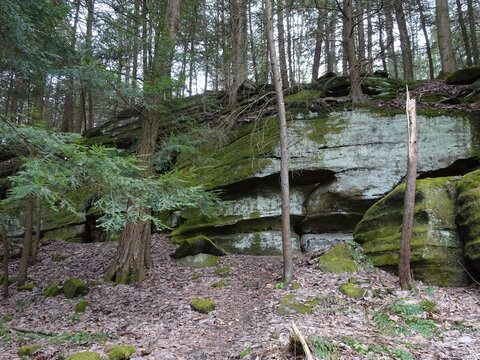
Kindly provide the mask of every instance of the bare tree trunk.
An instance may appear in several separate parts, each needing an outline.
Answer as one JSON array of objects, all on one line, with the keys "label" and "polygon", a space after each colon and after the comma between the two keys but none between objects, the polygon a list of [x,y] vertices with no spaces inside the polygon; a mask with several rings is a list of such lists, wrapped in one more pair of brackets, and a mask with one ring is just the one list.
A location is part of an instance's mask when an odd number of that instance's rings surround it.
[{"label": "bare tree trunk", "polygon": [[379,13],[378,16],[378,34],[379,38],[380,54],[380,58],[382,62],[383,70],[388,73],[388,69],[386,52],[386,48],[383,37],[384,25],[383,19],[381,13]]},{"label": "bare tree trunk", "polygon": [[364,15],[364,9],[363,5],[362,0],[357,0],[356,3],[354,22],[358,22],[356,28],[358,36],[358,57],[359,69],[360,73],[364,73],[366,70],[366,52],[365,33],[363,17]]},{"label": "bare tree trunk", "polygon": [[429,75],[430,79],[434,79],[435,78],[431,48],[430,41],[427,30],[423,7],[421,0],[417,0],[417,4],[419,12],[420,19],[420,23],[425,40],[425,43],[428,60],[429,66]]},{"label": "bare tree trunk", "polygon": [[[292,86],[296,85],[296,80],[295,76],[296,74],[295,69],[295,65],[293,59],[293,55],[292,32],[293,32],[291,24],[291,12],[290,7],[288,7],[286,13],[287,36],[287,51],[288,63],[289,65],[287,66],[289,74],[290,84],[288,85]],[[284,88],[287,85],[283,84]]]},{"label": "bare tree trunk", "polygon": [[33,200],[30,196],[25,199],[25,211],[24,218],[25,216],[23,246],[20,264],[19,270],[18,283],[20,285],[26,284],[28,268],[32,245],[33,221]]},{"label": "bare tree trunk", "polygon": [[248,23],[250,36],[249,37],[250,49],[252,61],[252,66],[254,74],[254,80],[256,84],[259,84],[259,76],[257,66],[257,58],[255,48],[255,44],[254,39],[255,39],[253,30],[252,21],[251,6],[251,2],[249,2],[248,5]]},{"label": "bare tree trunk", "polygon": [[30,264],[34,265],[37,261],[37,257],[38,249],[40,245],[41,235],[41,203],[40,198],[36,198],[34,222],[35,234],[34,238],[33,236],[32,249],[30,259]]},{"label": "bare tree trunk", "polygon": [[4,281],[3,286],[3,297],[6,298],[8,297],[9,283],[9,244],[5,228],[3,225],[0,225],[0,237],[2,241],[3,245],[3,277]]},{"label": "bare tree trunk", "polygon": [[399,77],[398,67],[398,63],[396,54],[395,49],[395,39],[393,33],[393,19],[391,11],[391,8],[387,8],[385,12],[385,24],[387,36],[387,48],[386,46],[388,56],[392,64],[393,68],[394,77],[397,78]]},{"label": "bare tree trunk", "polygon": [[280,130],[281,166],[281,187],[282,209],[282,235],[283,257],[283,281],[286,286],[293,279],[293,257],[291,241],[290,218],[290,204],[289,185],[288,170],[289,158],[288,143],[287,126],[281,79],[273,38],[272,11],[271,0],[265,0],[265,13],[267,33],[268,48],[270,53],[270,60],[274,81]]},{"label": "bare tree trunk", "polygon": [[373,73],[373,34],[374,34],[372,22],[372,14],[371,3],[369,0],[367,3],[367,69],[366,69],[369,74]]},{"label": "bare tree trunk", "polygon": [[277,17],[278,15],[277,24],[278,40],[279,60],[280,70],[282,81],[283,87],[288,88],[289,86],[289,81],[288,74],[286,57],[285,40],[284,15],[284,0],[277,0]]},{"label": "bare tree trunk", "polygon": [[442,72],[445,75],[452,72],[456,71],[456,65],[454,53],[452,43],[452,37],[451,33],[449,13],[448,0],[436,0],[436,14],[437,32],[440,55],[441,60]]},{"label": "bare tree trunk", "polygon": [[336,23],[337,17],[333,11],[330,15],[329,23],[328,38],[326,45],[327,70],[327,72],[332,72],[336,71],[335,65],[336,61],[336,35],[335,37],[336,29]]},{"label": "bare tree trunk", "polygon": [[312,71],[312,81],[316,81],[319,76],[319,70],[322,51],[322,44],[325,38],[325,13],[324,9],[319,6],[317,8],[318,12],[316,26],[315,43],[315,47],[313,60]]},{"label": "bare tree trunk", "polygon": [[472,47],[473,65],[480,65],[480,54],[479,50],[477,34],[476,18],[475,12],[473,6],[473,0],[467,0],[467,7],[468,19],[470,34],[470,38]]},{"label": "bare tree trunk", "polygon": [[408,290],[410,283],[410,252],[413,229],[413,222],[416,187],[417,161],[417,147],[418,137],[417,128],[416,107],[415,99],[410,99],[407,91],[407,105],[408,143],[408,151],[407,174],[405,195],[404,202],[404,209],[399,258],[399,275],[400,285],[403,290]]},{"label": "bare tree trunk", "polygon": [[229,104],[231,109],[234,110],[238,107],[238,90],[247,78],[247,21],[246,17],[247,7],[246,0],[230,0],[231,39],[232,45],[232,77],[233,81],[229,93]]},{"label": "bare tree trunk", "polygon": [[460,28],[465,49],[466,63],[467,66],[471,66],[473,65],[472,58],[472,54],[470,46],[469,38],[465,22],[463,15],[462,6],[460,0],[456,0],[457,12],[458,21]]},{"label": "bare tree trunk", "polygon": [[393,4],[395,12],[400,38],[400,44],[402,55],[403,64],[404,80],[414,80],[413,62],[412,53],[412,49],[410,39],[408,32],[407,27],[405,16],[403,8],[403,3],[400,1],[394,0]]}]

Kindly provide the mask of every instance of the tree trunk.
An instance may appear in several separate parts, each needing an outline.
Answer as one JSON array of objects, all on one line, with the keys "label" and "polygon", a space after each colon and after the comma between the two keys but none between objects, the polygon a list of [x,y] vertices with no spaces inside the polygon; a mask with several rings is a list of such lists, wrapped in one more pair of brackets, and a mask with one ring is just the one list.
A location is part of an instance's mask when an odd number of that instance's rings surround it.
[{"label": "tree trunk", "polygon": [[435,78],[433,62],[430,41],[427,30],[423,7],[421,0],[417,0],[417,4],[419,12],[420,19],[420,23],[425,40],[425,43],[428,60],[429,66],[429,76],[430,80]]},{"label": "tree trunk", "polygon": [[[130,283],[136,280],[139,287],[145,276],[145,267],[151,264],[150,246],[151,232],[151,221],[141,221],[136,223],[128,223],[122,232],[117,251],[110,267],[105,274],[105,280],[117,283]],[[181,0],[168,0],[164,21],[165,25],[160,30],[161,35],[155,42],[155,51],[151,69],[145,75],[146,82],[153,85],[161,78],[170,74],[173,61],[177,28],[179,17]],[[171,94],[166,90],[153,92],[146,95],[146,100],[149,105],[142,113],[141,126],[142,132],[137,153],[145,170],[145,177],[153,174],[153,154],[155,149],[161,115],[154,108]],[[139,209],[142,214],[150,214],[148,209]],[[132,200],[128,206],[135,206]]]},{"label": "tree trunk", "polygon": [[410,39],[408,32],[407,27],[405,16],[403,8],[403,3],[400,1],[394,0],[393,4],[394,6],[395,14],[399,31],[400,39],[400,44],[402,55],[403,64],[404,80],[414,80],[413,62],[412,53],[412,49]]},{"label": "tree trunk", "polygon": [[358,57],[359,69],[360,73],[364,73],[366,70],[366,50],[365,35],[364,20],[363,22],[364,10],[362,0],[357,0],[356,3],[354,22],[357,22],[356,28],[358,37]]},{"label": "tree trunk", "polygon": [[24,233],[23,246],[20,264],[19,270],[18,283],[20,285],[26,284],[28,268],[32,245],[33,221],[33,200],[30,196],[25,199],[25,212],[24,216],[25,220],[24,227]]},{"label": "tree trunk", "polygon": [[456,0],[457,12],[458,21],[460,28],[465,49],[466,63],[467,66],[471,66],[473,65],[472,58],[472,54],[470,46],[469,38],[462,9],[462,5],[460,1],[461,0]]},{"label": "tree trunk", "polygon": [[443,75],[456,71],[456,66],[454,53],[452,43],[452,39],[450,25],[449,11],[448,4],[448,0],[436,0],[436,14],[437,32],[439,49],[440,53],[442,72]]},{"label": "tree trunk", "polygon": [[329,21],[328,40],[326,44],[327,71],[330,73],[336,71],[336,35],[335,37],[336,31],[336,25],[337,17],[334,12],[331,12]]},{"label": "tree trunk", "polygon": [[378,34],[379,38],[380,54],[380,58],[382,62],[383,70],[387,72],[388,74],[388,69],[386,51],[386,47],[384,41],[383,35],[384,27],[383,19],[380,12],[379,12],[378,17]]},{"label": "tree trunk", "polygon": [[278,40],[279,60],[280,70],[282,81],[282,86],[288,89],[289,85],[289,81],[288,74],[286,57],[285,40],[284,15],[284,0],[277,0],[277,17],[278,15],[277,24]]},{"label": "tree trunk", "polygon": [[268,48],[270,53],[270,59],[274,82],[276,95],[278,116],[279,120],[280,132],[281,164],[281,187],[282,209],[282,235],[283,257],[283,281],[286,286],[293,279],[293,258],[291,241],[290,218],[290,204],[289,185],[288,170],[289,158],[288,143],[287,126],[281,79],[273,38],[272,13],[271,0],[265,0],[265,13],[267,33]]},{"label": "tree trunk", "polygon": [[30,264],[35,264],[37,260],[37,256],[38,250],[40,244],[41,236],[41,203],[40,198],[36,198],[34,222],[35,234],[33,238],[32,249],[30,259]]},{"label": "tree trunk", "polygon": [[374,34],[372,22],[372,14],[371,3],[369,0],[367,3],[367,64],[366,69],[369,74],[373,73],[373,34]]},{"label": "tree trunk", "polygon": [[313,60],[312,71],[312,81],[316,81],[318,79],[322,49],[322,44],[324,41],[325,35],[324,37],[325,30],[324,32],[325,24],[325,14],[324,10],[319,5],[317,8],[318,13],[317,17],[315,39],[315,47]]},{"label": "tree trunk", "polygon": [[472,47],[473,65],[480,65],[480,55],[478,43],[477,32],[476,20],[477,18],[473,6],[473,0],[467,0],[467,7],[468,19],[470,34],[470,38]]},{"label": "tree trunk", "polygon": [[4,278],[3,287],[3,297],[6,298],[8,297],[9,283],[9,244],[5,228],[3,225],[0,225],[0,237],[2,241],[3,245],[3,280]]},{"label": "tree trunk", "polygon": [[399,77],[398,67],[398,63],[396,54],[395,49],[395,39],[393,33],[393,19],[391,9],[387,8],[385,12],[385,24],[387,36],[387,44],[386,48],[388,56],[392,64],[395,79]]},{"label": "tree trunk", "polygon": [[231,109],[234,110],[238,107],[238,90],[247,78],[247,15],[246,17],[247,7],[246,0],[230,0],[231,39],[232,47],[232,84],[229,93],[229,104]]},{"label": "tree trunk", "polygon": [[408,290],[410,283],[410,248],[412,236],[416,186],[417,160],[417,141],[418,141],[415,99],[410,100],[408,92],[407,93],[407,113],[408,135],[408,151],[407,172],[406,187],[404,201],[404,209],[401,240],[399,258],[399,279],[402,290]]},{"label": "tree trunk", "polygon": [[350,82],[350,92],[349,96],[353,103],[360,103],[364,101],[364,95],[361,88],[360,77],[360,64],[357,58],[354,35],[354,30],[353,7],[352,0],[345,0],[343,5],[344,27],[344,33],[347,37],[343,40],[346,45],[346,55],[348,63]]}]

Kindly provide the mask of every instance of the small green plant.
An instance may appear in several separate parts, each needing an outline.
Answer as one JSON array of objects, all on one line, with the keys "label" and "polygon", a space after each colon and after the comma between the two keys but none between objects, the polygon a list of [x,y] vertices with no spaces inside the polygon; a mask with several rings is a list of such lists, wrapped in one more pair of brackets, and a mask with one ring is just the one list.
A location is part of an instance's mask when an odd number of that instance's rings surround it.
[{"label": "small green plant", "polygon": [[279,289],[284,289],[284,283],[282,282],[278,282],[280,283],[275,284],[274,288],[278,290]]},{"label": "small green plant", "polygon": [[434,287],[430,286],[428,286],[425,290],[425,292],[428,296],[433,297],[435,296],[435,293],[436,289]]},{"label": "small green plant", "polygon": [[247,349],[243,350],[243,351],[239,353],[238,357],[240,358],[238,359],[241,359],[248,355],[252,354],[252,349]]},{"label": "small green plant", "polygon": [[216,282],[212,284],[212,287],[217,288],[222,287],[226,287],[230,286],[229,284],[222,282]]},{"label": "small green plant", "polygon": [[60,262],[65,260],[66,258],[67,257],[57,254],[53,254],[51,257],[51,261],[54,262]]},{"label": "small green plant", "polygon": [[32,297],[28,298],[24,300],[17,302],[17,306],[27,306],[32,303],[36,301],[37,299],[35,297]]},{"label": "small green plant", "polygon": [[195,274],[191,276],[191,280],[195,280],[198,279],[204,275],[202,274]]},{"label": "small green plant", "polygon": [[309,342],[311,345],[314,354],[318,357],[322,359],[329,360],[337,359],[340,348],[336,344],[328,342],[321,338],[314,336],[309,336]]},{"label": "small green plant", "polygon": [[9,322],[13,320],[13,315],[11,314],[7,314],[5,315],[0,318],[0,323],[4,323]]}]

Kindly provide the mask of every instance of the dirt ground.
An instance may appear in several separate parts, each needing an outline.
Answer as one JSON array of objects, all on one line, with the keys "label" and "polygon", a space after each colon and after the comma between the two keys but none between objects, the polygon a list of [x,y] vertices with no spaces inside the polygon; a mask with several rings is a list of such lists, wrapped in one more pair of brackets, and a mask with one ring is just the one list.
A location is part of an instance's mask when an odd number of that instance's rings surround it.
[{"label": "dirt ground", "polygon": [[[279,281],[282,271],[282,257],[261,257],[230,255],[221,257],[218,266],[201,270],[179,267],[169,255],[175,250],[161,235],[153,235],[153,253],[154,265],[141,289],[122,285],[114,286],[101,280],[116,247],[116,243],[99,243],[83,244],[52,242],[40,248],[38,263],[30,269],[28,282],[37,285],[32,291],[17,291],[16,285],[10,285],[11,296],[0,304],[0,359],[18,359],[17,351],[22,345],[35,343],[43,345],[32,358],[39,360],[60,359],[83,350],[97,351],[104,356],[112,346],[117,344],[134,346],[138,349],[131,359],[213,359],[302,359],[302,355],[293,355],[288,346],[293,321],[308,340],[318,359],[480,359],[480,287],[475,284],[467,288],[435,288],[416,283],[414,292],[398,291],[398,277],[376,269],[360,269],[356,275],[368,293],[360,300],[350,299],[340,292],[339,285],[348,281],[352,274],[331,274],[321,272],[307,255],[297,255],[295,259],[296,282],[302,285],[296,290],[280,288]],[[65,280],[70,277],[77,277],[91,284],[90,291],[83,299],[91,304],[84,313],[75,313],[75,306],[79,299],[70,300],[61,295],[48,299],[42,295],[43,289],[56,280]],[[290,294],[304,301],[316,299],[314,311],[310,314],[276,315],[280,301]],[[213,299],[218,304],[214,311],[206,315],[192,311],[190,301],[195,298]],[[420,301],[428,305],[426,311],[417,312]],[[52,255],[65,256],[63,261],[52,261]],[[19,261],[11,263],[11,272],[15,274]],[[214,272],[221,267],[229,267],[226,273]],[[224,282],[229,286],[213,287],[215,282]],[[197,273],[203,276],[192,279]]]}]

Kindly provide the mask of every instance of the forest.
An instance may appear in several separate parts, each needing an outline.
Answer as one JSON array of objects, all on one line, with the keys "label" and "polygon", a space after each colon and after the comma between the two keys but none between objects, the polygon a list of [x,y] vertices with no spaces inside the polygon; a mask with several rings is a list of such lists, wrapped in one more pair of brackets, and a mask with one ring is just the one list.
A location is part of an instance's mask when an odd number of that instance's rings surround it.
[{"label": "forest", "polygon": [[0,5],[0,251],[1,258],[0,359],[120,360],[125,359],[307,359],[478,359],[480,344],[480,71],[480,2],[476,0],[130,0],[1,0]]}]

